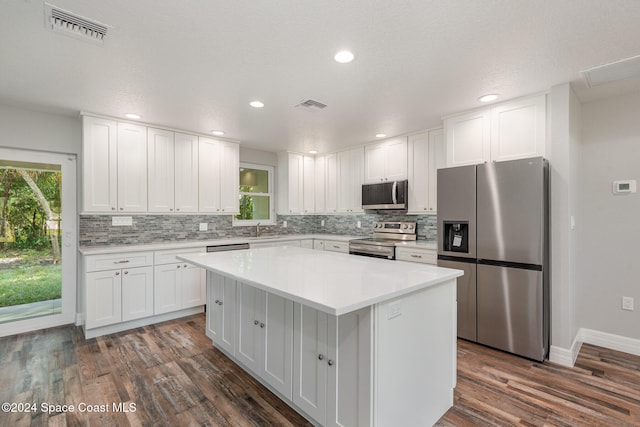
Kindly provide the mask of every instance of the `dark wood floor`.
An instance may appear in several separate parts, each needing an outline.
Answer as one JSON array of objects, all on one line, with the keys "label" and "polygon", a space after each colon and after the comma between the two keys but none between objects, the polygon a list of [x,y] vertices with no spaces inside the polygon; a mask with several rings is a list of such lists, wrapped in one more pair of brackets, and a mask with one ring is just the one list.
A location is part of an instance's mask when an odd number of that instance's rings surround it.
[{"label": "dark wood floor", "polygon": [[[311,425],[214,348],[204,334],[204,314],[85,341],[80,330],[70,326],[0,339],[0,402],[36,403],[36,412],[0,413],[0,426],[128,426],[168,425],[173,426],[201,425],[240,426],[302,426]],[[518,425],[531,426],[595,426],[640,425],[640,357],[584,345],[575,368],[568,369],[549,363],[537,363],[459,340],[458,355],[458,379],[454,407],[439,421],[438,426]],[[107,405],[109,412],[72,412],[50,406],[51,414],[41,412],[42,404],[81,404]],[[135,405],[135,412],[115,412],[112,404]]]}]

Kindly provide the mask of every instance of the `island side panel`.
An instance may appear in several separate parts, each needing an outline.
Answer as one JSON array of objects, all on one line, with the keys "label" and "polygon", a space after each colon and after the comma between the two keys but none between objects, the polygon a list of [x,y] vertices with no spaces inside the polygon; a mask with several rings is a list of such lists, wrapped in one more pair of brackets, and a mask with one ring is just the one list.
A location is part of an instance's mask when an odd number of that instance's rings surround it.
[{"label": "island side panel", "polygon": [[442,284],[378,304],[375,311],[375,331],[376,337],[374,365],[374,417],[376,426],[398,425],[431,426],[453,405],[453,390],[455,386],[456,368],[456,279]]}]

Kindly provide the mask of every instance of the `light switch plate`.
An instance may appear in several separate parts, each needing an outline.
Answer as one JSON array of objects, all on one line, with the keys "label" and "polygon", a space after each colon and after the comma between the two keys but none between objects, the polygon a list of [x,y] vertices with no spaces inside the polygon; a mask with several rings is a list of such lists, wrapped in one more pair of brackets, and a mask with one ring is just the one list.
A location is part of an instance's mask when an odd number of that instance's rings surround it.
[{"label": "light switch plate", "polygon": [[130,216],[113,216],[112,219],[112,226],[132,226],[132,217]]},{"label": "light switch plate", "polygon": [[208,223],[199,223],[199,231],[207,231],[208,229]]},{"label": "light switch plate", "polygon": [[623,295],[622,300],[622,309],[625,310],[633,311],[634,309],[634,301],[633,297],[624,297]]}]

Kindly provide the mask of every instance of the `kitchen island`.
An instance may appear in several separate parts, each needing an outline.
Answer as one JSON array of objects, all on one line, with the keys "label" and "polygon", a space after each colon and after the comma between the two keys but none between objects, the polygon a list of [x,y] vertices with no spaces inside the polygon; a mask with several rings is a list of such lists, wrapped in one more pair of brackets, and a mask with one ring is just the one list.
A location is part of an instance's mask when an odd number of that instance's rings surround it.
[{"label": "kitchen island", "polygon": [[186,255],[179,258],[207,270],[207,334],[217,347],[297,410],[318,425],[341,426],[433,425],[452,405],[456,374],[456,279],[463,272],[438,267],[291,247],[272,247],[228,252]]}]

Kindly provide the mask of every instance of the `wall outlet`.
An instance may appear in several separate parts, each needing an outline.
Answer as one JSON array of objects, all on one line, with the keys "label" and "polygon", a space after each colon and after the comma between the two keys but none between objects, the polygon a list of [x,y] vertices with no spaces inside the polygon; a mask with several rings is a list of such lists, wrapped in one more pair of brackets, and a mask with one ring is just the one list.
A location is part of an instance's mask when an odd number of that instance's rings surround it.
[{"label": "wall outlet", "polygon": [[622,300],[622,309],[625,310],[633,311],[634,309],[634,298],[632,297],[624,297],[623,295]]},{"label": "wall outlet", "polygon": [[132,226],[132,217],[130,216],[113,216],[112,219],[112,226]]},{"label": "wall outlet", "polygon": [[287,221],[285,221],[287,220],[283,221],[282,227],[285,228],[287,228]]},{"label": "wall outlet", "polygon": [[400,316],[402,313],[402,300],[398,300],[393,302],[388,303],[387,308],[387,319],[391,319]]},{"label": "wall outlet", "polygon": [[199,223],[199,231],[207,231],[208,229],[208,223]]},{"label": "wall outlet", "polygon": [[324,227],[325,225],[325,220],[321,220],[321,226]]},{"label": "wall outlet", "polygon": [[357,228],[361,228],[361,221],[357,221]]}]

